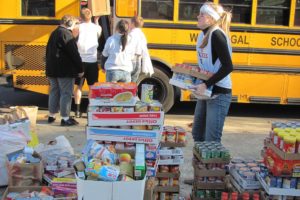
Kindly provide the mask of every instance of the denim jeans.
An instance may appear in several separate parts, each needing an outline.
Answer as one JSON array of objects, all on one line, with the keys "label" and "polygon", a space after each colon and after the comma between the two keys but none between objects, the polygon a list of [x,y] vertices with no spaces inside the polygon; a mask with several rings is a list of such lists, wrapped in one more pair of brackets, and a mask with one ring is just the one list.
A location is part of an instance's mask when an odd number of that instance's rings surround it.
[{"label": "denim jeans", "polygon": [[72,97],[74,84],[74,78],[58,78],[48,77],[50,84],[49,100],[48,103],[49,108],[49,112],[53,114],[57,113],[60,109],[60,113],[61,117],[69,117],[70,115],[72,101]]},{"label": "denim jeans", "polygon": [[214,141],[221,142],[221,140],[223,129],[225,118],[227,116],[229,108],[231,101],[232,94],[219,94],[216,98],[207,100],[198,100],[196,106],[194,114],[194,120],[193,124],[192,133],[194,141]]},{"label": "denim jeans", "polygon": [[106,82],[131,82],[131,76],[130,72],[129,72],[122,70],[107,70],[106,73]]}]

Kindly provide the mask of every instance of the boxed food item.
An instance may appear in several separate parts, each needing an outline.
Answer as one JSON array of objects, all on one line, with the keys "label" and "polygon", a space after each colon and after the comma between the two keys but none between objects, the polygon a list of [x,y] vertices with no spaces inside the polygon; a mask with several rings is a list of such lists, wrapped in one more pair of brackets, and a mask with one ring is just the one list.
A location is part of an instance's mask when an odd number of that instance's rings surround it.
[{"label": "boxed food item", "polygon": [[160,140],[161,134],[161,130],[144,130],[124,129],[104,128],[86,126],[86,131],[87,139],[91,139],[103,141],[125,142],[134,142],[148,144],[158,144]]},{"label": "boxed food item", "polygon": [[[182,64],[180,65],[176,65],[173,69],[172,67],[173,75],[169,82],[170,84],[185,90],[190,90],[191,92],[195,92],[195,90],[193,86],[200,84],[205,80],[206,80],[214,74],[204,70],[200,70],[200,67]],[[210,87],[205,90],[204,94],[200,95],[198,95],[194,93],[194,96],[199,99],[204,99],[213,98],[212,93],[212,87]]]},{"label": "boxed food item", "polygon": [[104,112],[90,111],[92,112],[88,112],[88,125],[91,126],[112,126],[116,125],[116,119],[119,126],[144,125],[163,125],[164,116],[164,112]]}]

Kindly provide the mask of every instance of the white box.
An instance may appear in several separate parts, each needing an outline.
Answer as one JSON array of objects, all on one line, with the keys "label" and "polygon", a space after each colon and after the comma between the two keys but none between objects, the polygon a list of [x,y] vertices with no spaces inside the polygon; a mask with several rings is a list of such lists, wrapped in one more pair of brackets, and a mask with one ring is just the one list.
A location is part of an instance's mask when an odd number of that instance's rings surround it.
[{"label": "white box", "polygon": [[300,196],[300,189],[293,189],[277,188],[269,187],[260,175],[257,172],[256,176],[259,181],[266,192],[270,195],[288,196]]},{"label": "white box", "polygon": [[138,98],[137,97],[133,97],[130,101],[124,102],[118,102],[114,101],[114,99],[113,98],[109,99],[101,98],[90,98],[89,101],[89,105],[92,106],[135,106],[137,101],[138,101]]},{"label": "white box", "polygon": [[159,155],[174,156],[178,155],[179,156],[183,156],[183,152],[181,148],[177,148],[173,149],[162,149],[164,150],[160,149],[159,151]]},{"label": "white box", "polygon": [[127,181],[129,182],[123,181],[111,182],[99,181],[83,180],[76,177],[77,181],[77,186],[78,200],[98,200],[96,199],[106,200],[143,200],[146,179],[146,175],[143,180],[133,181]]},{"label": "white box", "polygon": [[138,125],[160,125],[162,126],[164,122],[164,112],[100,112],[90,111],[92,112],[88,112],[88,125],[91,126],[114,126],[119,125],[117,126]]},{"label": "white box", "polygon": [[161,159],[158,161],[158,165],[179,165],[184,163],[184,158],[182,157],[178,158],[174,158],[161,160],[163,159]]},{"label": "white box", "polygon": [[144,130],[124,129],[103,128],[96,127],[92,127],[88,126],[87,125],[86,130],[87,139],[90,139],[102,141],[106,141],[125,142],[144,143],[145,144],[159,144],[161,138],[161,134],[162,130],[150,131],[152,130]]}]

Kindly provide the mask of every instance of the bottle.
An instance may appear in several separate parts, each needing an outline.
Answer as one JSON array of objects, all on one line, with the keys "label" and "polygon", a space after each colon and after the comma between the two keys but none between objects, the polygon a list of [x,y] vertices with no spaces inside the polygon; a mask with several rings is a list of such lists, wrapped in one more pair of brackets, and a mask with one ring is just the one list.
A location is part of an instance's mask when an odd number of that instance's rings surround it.
[{"label": "bottle", "polygon": [[231,195],[231,200],[238,200],[238,193],[236,192],[232,192]]},{"label": "bottle", "polygon": [[253,200],[260,200],[259,194],[255,193],[253,195]]},{"label": "bottle", "polygon": [[249,200],[250,198],[249,193],[248,192],[244,192],[243,195],[242,200]]},{"label": "bottle", "polygon": [[221,200],[228,200],[228,193],[224,192],[222,192]]}]

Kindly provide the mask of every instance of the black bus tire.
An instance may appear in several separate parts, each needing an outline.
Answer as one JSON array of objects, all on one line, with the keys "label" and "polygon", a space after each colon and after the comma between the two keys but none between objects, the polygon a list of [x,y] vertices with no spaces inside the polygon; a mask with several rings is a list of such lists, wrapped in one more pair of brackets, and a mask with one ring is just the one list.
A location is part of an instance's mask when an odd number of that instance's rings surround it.
[{"label": "black bus tire", "polygon": [[155,100],[159,100],[162,103],[164,111],[167,112],[171,109],[174,104],[175,98],[175,91],[173,86],[169,84],[169,80],[171,76],[171,74],[157,67],[154,67],[154,74],[150,77],[143,74],[140,75],[138,81],[137,80],[138,86],[139,95],[140,97],[141,85],[144,84],[149,84],[154,85],[153,97]]}]

